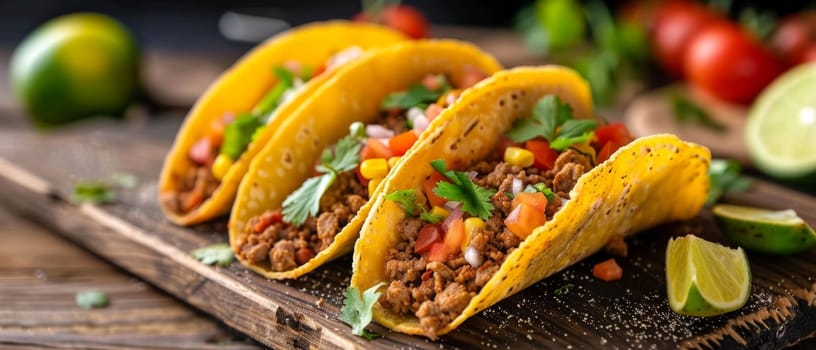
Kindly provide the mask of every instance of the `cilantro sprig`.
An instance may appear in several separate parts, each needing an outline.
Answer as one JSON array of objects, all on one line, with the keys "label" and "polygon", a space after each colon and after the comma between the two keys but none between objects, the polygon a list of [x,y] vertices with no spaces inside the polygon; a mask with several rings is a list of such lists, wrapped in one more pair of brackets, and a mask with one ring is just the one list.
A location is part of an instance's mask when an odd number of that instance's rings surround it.
[{"label": "cilantro sprig", "polygon": [[597,121],[588,119],[584,120],[575,119],[571,107],[555,95],[549,95],[539,99],[534,108],[530,117],[516,120],[512,128],[504,135],[516,142],[524,142],[538,137],[542,137],[549,141],[552,149],[561,151],[576,143],[582,143],[588,141],[592,136],[594,131],[598,126]]},{"label": "cilantro sprig", "polygon": [[444,217],[432,214],[423,206],[418,204],[414,189],[406,189],[404,190],[397,190],[385,196],[386,199],[394,202],[400,206],[408,217],[412,217],[418,214],[421,220],[434,224],[442,220]]},{"label": "cilantro sprig", "polygon": [[351,127],[351,132],[335,144],[334,148],[328,147],[322,153],[320,162],[315,169],[322,174],[305,180],[301,187],[289,195],[283,202],[283,220],[296,226],[302,225],[310,216],[315,216],[318,212],[321,198],[335,181],[339,174],[348,171],[355,169],[359,160],[359,156],[362,145],[362,139],[360,135],[361,123],[354,123]]},{"label": "cilantro sprig", "polygon": [[223,267],[229,266],[233,260],[233,253],[228,243],[219,243],[195,249],[189,252],[192,256],[207,265],[215,265]]},{"label": "cilantro sprig", "polygon": [[495,209],[489,199],[496,193],[493,190],[476,185],[470,180],[466,173],[448,170],[444,160],[440,159],[431,162],[431,166],[437,171],[448,179],[450,182],[439,181],[433,191],[435,194],[451,201],[462,202],[462,210],[473,216],[477,216],[484,220],[489,219],[491,211]]},{"label": "cilantro sprig", "polygon": [[552,202],[555,198],[556,194],[548,187],[547,187],[545,183],[538,183],[534,185],[527,185],[523,192],[531,192],[529,193],[541,192],[546,197],[548,202]]},{"label": "cilantro sprig", "polygon": [[395,108],[402,109],[407,109],[413,107],[425,108],[430,104],[438,100],[441,96],[449,91],[451,87],[444,76],[439,76],[440,82],[440,86],[437,90],[432,90],[421,84],[412,84],[406,91],[396,92],[388,95],[382,100],[381,107],[384,109],[391,109]]},{"label": "cilantro sprig", "polygon": [[721,196],[728,192],[739,192],[746,191],[751,185],[751,181],[747,178],[740,175],[741,171],[741,167],[738,161],[721,159],[712,159],[709,169],[709,174],[710,186],[705,205],[710,206],[716,203]]},{"label": "cilantro sprig", "polygon": [[347,324],[352,327],[352,334],[360,336],[370,340],[380,337],[380,335],[366,330],[365,327],[372,321],[372,308],[374,304],[378,299],[380,295],[378,289],[382,287],[385,283],[380,283],[368,289],[361,294],[357,287],[349,286],[344,293],[344,304],[338,318]]}]

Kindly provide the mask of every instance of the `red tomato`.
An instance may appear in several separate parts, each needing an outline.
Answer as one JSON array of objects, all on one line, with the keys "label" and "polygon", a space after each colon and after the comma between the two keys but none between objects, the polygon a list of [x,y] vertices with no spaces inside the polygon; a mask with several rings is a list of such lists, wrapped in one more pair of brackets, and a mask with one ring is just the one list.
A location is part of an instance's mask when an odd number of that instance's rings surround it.
[{"label": "red tomato", "polygon": [[559,155],[557,151],[550,148],[548,141],[541,139],[535,139],[533,140],[525,141],[524,148],[534,153],[534,166],[543,170],[549,170],[553,168],[555,162]]},{"label": "red tomato", "polygon": [[607,282],[619,280],[622,278],[622,270],[618,264],[616,263],[615,259],[610,259],[603,262],[596,264],[593,268],[593,276]]},{"label": "red tomato", "polygon": [[710,26],[696,35],[686,53],[684,62],[689,81],[695,86],[725,101],[744,104],[750,103],[762,89],[783,72],[782,64],[762,48],[759,43],[746,32],[734,24],[722,23]]},{"label": "red tomato", "polygon": [[393,156],[400,156],[404,155],[417,140],[418,138],[416,134],[413,130],[410,130],[395,136],[390,139],[389,144],[390,151]]},{"label": "red tomato", "polygon": [[[361,173],[359,165],[355,168],[355,174],[357,178],[359,183],[365,186],[367,186],[370,180],[365,178]],[[362,154],[361,157],[362,159]]]},{"label": "red tomato", "polygon": [[428,74],[422,79],[421,84],[427,88],[428,89],[434,91],[438,90],[441,86],[441,82],[442,76],[440,75],[432,74]]},{"label": "red tomato", "polygon": [[464,222],[462,218],[458,218],[451,222],[447,232],[445,234],[444,243],[450,253],[453,254],[459,251],[464,240],[465,236]]},{"label": "red tomato", "polygon": [[712,23],[718,21],[719,16],[701,5],[689,2],[673,1],[665,3],[658,8],[656,15],[651,39],[655,54],[662,66],[671,74],[678,77],[684,75],[684,55],[694,35]]},{"label": "red tomato", "polygon": [[428,106],[424,112],[426,117],[429,122],[431,121],[439,115],[443,109],[442,107],[435,103],[433,103]]},{"label": "red tomato", "polygon": [[424,253],[431,249],[432,244],[441,241],[442,236],[442,232],[440,228],[436,225],[429,224],[425,224],[420,230],[420,231],[414,245],[414,252],[420,254]]},{"label": "red tomato", "polygon": [[609,141],[604,143],[598,152],[597,159],[597,163],[601,163],[608,159],[620,146],[616,141]]},{"label": "red tomato", "polygon": [[429,178],[424,181],[423,186],[423,190],[431,206],[441,206],[445,204],[447,200],[435,194],[433,191],[439,181],[446,181],[446,178],[442,175],[435,171],[429,177]]},{"label": "red tomato", "polygon": [[522,239],[524,239],[532,233],[534,229],[545,224],[547,219],[545,213],[526,203],[520,203],[508,216],[504,221],[504,223],[512,233]]},{"label": "red tomato", "polygon": [[428,253],[427,258],[428,262],[445,262],[448,260],[449,254],[448,250],[443,242],[437,242],[432,244]]},{"label": "red tomato", "polygon": [[257,221],[253,227],[253,232],[260,233],[270,226],[277,223],[282,222],[282,213],[280,209],[273,211],[267,211],[258,217]]},{"label": "red tomato", "polygon": [[619,145],[623,145],[627,144],[633,140],[633,138],[624,124],[620,123],[614,123],[606,125],[600,127],[595,130],[595,135],[598,145],[605,145],[607,142],[612,141]]},{"label": "red tomato", "polygon": [[389,147],[377,139],[373,138],[369,138],[364,146],[361,150],[361,154],[360,155],[361,161],[374,158],[384,158],[386,159],[392,157]]},{"label": "red tomato", "polygon": [[809,47],[805,52],[805,53],[803,57],[803,63],[806,62],[816,62],[816,44],[815,44]]},{"label": "red tomato", "polygon": [[778,26],[771,37],[770,44],[771,48],[783,59],[790,65],[794,65],[802,62],[805,52],[812,41],[812,35],[810,27],[803,19],[795,15],[785,18]]},{"label": "red tomato", "polygon": [[373,22],[382,24],[402,32],[408,36],[415,39],[419,39],[427,37],[428,31],[428,22],[420,11],[413,7],[408,5],[388,5],[379,13],[377,18],[371,18],[367,12],[362,12],[354,16],[353,21]]},{"label": "red tomato", "polygon": [[514,208],[519,205],[523,203],[531,206],[543,214],[545,211],[547,204],[547,198],[543,193],[539,192],[529,193],[531,192],[519,192],[513,199],[511,205]]},{"label": "red tomato", "polygon": [[212,164],[214,160],[215,156],[210,138],[206,137],[202,137],[191,147],[188,153],[188,157],[194,162],[199,165],[208,166]]}]

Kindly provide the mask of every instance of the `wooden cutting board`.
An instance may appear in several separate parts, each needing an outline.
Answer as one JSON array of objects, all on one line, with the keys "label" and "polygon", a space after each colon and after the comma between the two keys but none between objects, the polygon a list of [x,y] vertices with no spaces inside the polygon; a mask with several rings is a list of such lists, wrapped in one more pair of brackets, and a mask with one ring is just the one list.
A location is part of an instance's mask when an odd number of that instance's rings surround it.
[{"label": "wooden cutting board", "polygon": [[[691,233],[726,244],[707,210],[690,222],[665,225],[643,233],[629,241],[629,258],[617,258],[624,271],[624,279],[607,284],[590,276],[593,264],[609,258],[601,252],[507,299],[471,318],[454,332],[434,342],[389,331],[375,324],[368,328],[385,337],[369,342],[351,335],[349,327],[337,320],[343,292],[349,281],[351,260],[347,255],[296,281],[270,281],[246,270],[236,263],[224,268],[203,265],[188,255],[189,250],[226,240],[225,220],[183,229],[164,220],[156,204],[156,180],[165,154],[182,118],[161,116],[132,123],[93,121],[47,134],[36,133],[24,127],[0,124],[0,199],[21,213],[54,228],[73,241],[267,345],[278,348],[414,348],[437,349],[441,347],[518,349],[535,347],[580,348],[614,347],[627,348],[707,347],[752,347],[779,348],[815,335],[816,327],[816,250],[789,257],[775,257],[749,253],[754,286],[748,304],[738,311],[711,318],[684,317],[671,312],[666,298],[664,270],[665,248],[669,237]],[[816,225],[816,199],[756,179],[750,192],[728,196],[727,201],[775,208],[792,207],[812,225]],[[71,204],[67,199],[74,182],[81,180],[104,180],[116,173],[133,174],[140,180],[135,187],[119,191],[117,202],[105,206]]]}]

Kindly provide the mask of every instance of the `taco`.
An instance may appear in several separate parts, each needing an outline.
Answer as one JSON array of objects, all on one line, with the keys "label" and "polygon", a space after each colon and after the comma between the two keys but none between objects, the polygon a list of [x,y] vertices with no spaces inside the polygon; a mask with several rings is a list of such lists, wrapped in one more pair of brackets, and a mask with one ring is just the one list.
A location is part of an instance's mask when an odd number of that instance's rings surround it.
[{"label": "taco", "polygon": [[692,218],[702,207],[708,187],[707,168],[711,157],[707,149],[666,134],[632,140],[622,124],[605,125],[594,119],[590,91],[585,81],[569,69],[553,66],[519,68],[499,72],[463,93],[454,105],[443,111],[422,139],[391,172],[364,225],[354,251],[352,286],[361,291],[380,286],[382,293],[373,308],[373,320],[393,330],[435,338],[454,329],[472,315],[542,279],[627,236],[663,222]]},{"label": "taco", "polygon": [[495,59],[472,45],[452,40],[403,42],[371,51],[345,67],[313,93],[312,99],[290,117],[254,160],[247,175],[240,186],[229,224],[231,245],[239,261],[251,269],[269,278],[295,278],[316,268],[326,262],[350,251],[370,207],[370,199],[375,198],[386,174],[424,133],[431,121],[465,89],[501,68]]},{"label": "taco", "polygon": [[226,213],[232,204],[238,185],[250,162],[283,122],[311,97],[316,90],[335,73],[338,67],[361,55],[364,49],[392,44],[405,39],[402,34],[380,26],[340,21],[333,21],[302,26],[271,38],[250,52],[220,76],[199,99],[186,118],[165,161],[159,184],[160,207],[168,218],[177,224],[186,225],[202,222]]}]

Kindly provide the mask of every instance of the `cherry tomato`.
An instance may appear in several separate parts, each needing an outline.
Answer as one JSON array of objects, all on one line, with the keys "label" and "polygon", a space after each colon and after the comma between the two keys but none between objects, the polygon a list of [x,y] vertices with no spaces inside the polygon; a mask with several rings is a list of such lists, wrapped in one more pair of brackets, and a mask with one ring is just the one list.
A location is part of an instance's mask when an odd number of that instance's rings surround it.
[{"label": "cherry tomato", "polygon": [[361,12],[354,16],[353,21],[372,22],[379,23],[400,31],[410,37],[416,39],[426,38],[428,34],[428,22],[422,13],[417,9],[411,6],[399,4],[401,5],[390,5],[385,7],[377,14],[377,18],[373,18],[366,12]]},{"label": "cherry tomato", "polygon": [[624,124],[620,123],[613,123],[599,127],[595,131],[595,135],[598,145],[603,145],[610,141],[613,141],[619,145],[623,145],[627,144],[633,140],[633,138]]},{"label": "cherry tomato", "polygon": [[752,37],[745,31],[733,24],[721,23],[708,27],[696,35],[686,52],[684,62],[689,81],[695,86],[712,95],[729,102],[745,104],[750,103],[762,89],[783,72],[783,66]]},{"label": "cherry tomato", "polygon": [[816,44],[813,44],[806,50],[804,55],[803,56],[803,63],[808,62],[816,62]]},{"label": "cherry tomato", "polygon": [[539,192],[520,192],[512,199],[511,207],[515,208],[522,203],[524,203],[531,206],[543,214],[545,211],[547,204],[547,198],[543,193]]},{"label": "cherry tomato", "polygon": [[719,16],[701,5],[689,2],[677,1],[669,1],[658,7],[651,39],[655,54],[662,66],[671,74],[677,77],[684,76],[684,68],[683,57],[693,37],[700,31],[709,25],[719,20]]},{"label": "cherry tomato", "polygon": [[439,226],[431,224],[426,224],[421,228],[414,245],[414,253],[422,254],[430,250],[433,243],[440,242],[442,238],[442,232]]},{"label": "cherry tomato", "polygon": [[416,134],[413,130],[410,130],[395,136],[390,139],[389,144],[390,151],[393,156],[400,156],[404,155],[417,140],[418,138]]},{"label": "cherry tomato", "polygon": [[534,139],[534,140],[525,141],[524,148],[534,153],[534,166],[543,170],[549,170],[553,168],[558,155],[558,151],[551,149],[548,142],[542,139]]},{"label": "cherry tomato", "polygon": [[452,221],[449,226],[448,230],[445,234],[444,243],[448,250],[451,254],[455,253],[459,251],[464,240],[465,236],[464,222],[462,218],[459,218]]},{"label": "cherry tomato", "polygon": [[423,190],[431,206],[441,206],[445,204],[447,200],[435,194],[433,191],[439,181],[446,181],[445,177],[437,172],[435,170],[423,183]]},{"label": "cherry tomato", "polygon": [[546,217],[545,213],[526,203],[521,203],[515,207],[504,221],[505,224],[511,232],[523,240],[532,233],[534,229],[545,224],[546,222]]},{"label": "cherry tomato", "polygon": [[770,43],[771,48],[789,65],[795,65],[802,62],[806,51],[811,44],[816,36],[816,28],[812,28],[801,16],[794,15],[785,18],[778,26],[775,30],[771,38]]},{"label": "cherry tomato", "polygon": [[430,262],[445,262],[448,260],[449,254],[448,250],[443,242],[434,242],[431,246],[427,254],[427,260]]},{"label": "cherry tomato", "polygon": [[603,262],[596,264],[593,268],[593,276],[607,282],[619,280],[622,278],[622,270],[619,266],[614,259],[610,259]]}]

